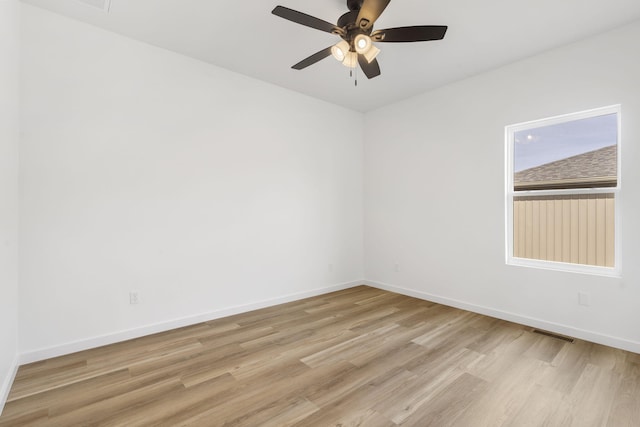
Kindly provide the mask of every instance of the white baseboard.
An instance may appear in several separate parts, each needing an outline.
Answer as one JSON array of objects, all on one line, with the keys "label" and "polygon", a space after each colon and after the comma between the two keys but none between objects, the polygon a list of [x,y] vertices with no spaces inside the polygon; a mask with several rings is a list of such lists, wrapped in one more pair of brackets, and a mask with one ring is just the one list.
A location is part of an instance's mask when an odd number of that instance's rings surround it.
[{"label": "white baseboard", "polygon": [[19,364],[19,357],[17,354],[0,388],[0,415],[2,414],[3,410],[8,398],[11,387],[13,383],[18,370]]},{"label": "white baseboard", "polygon": [[165,331],[250,311],[320,295],[364,284],[363,279],[297,293],[290,294],[274,298],[212,311],[140,327],[76,341],[24,353],[20,355],[19,361],[21,365],[77,352]]},{"label": "white baseboard", "polygon": [[636,353],[640,353],[640,342],[633,341],[617,337],[602,334],[565,325],[491,308],[414,290],[379,282],[365,280],[363,283],[369,286],[449,306],[520,324],[596,343]]},{"label": "white baseboard", "polygon": [[12,374],[5,381],[0,390],[0,404],[4,404],[19,365],[43,360],[152,334],[263,308],[346,289],[363,284],[388,291],[442,304],[533,327],[542,329],[596,343],[629,351],[640,353],[640,343],[624,339],[521,315],[431,294],[384,283],[365,280],[358,280],[255,302],[226,308],[149,325],[67,343],[24,353],[17,358]]}]

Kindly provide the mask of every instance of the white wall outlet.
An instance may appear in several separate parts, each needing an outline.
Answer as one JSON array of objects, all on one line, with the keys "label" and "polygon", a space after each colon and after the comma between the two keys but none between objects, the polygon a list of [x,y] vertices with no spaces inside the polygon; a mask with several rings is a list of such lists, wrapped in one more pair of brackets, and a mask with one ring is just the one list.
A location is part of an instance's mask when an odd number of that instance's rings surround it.
[{"label": "white wall outlet", "polygon": [[578,299],[579,305],[584,306],[589,306],[590,304],[589,298],[589,294],[585,292],[579,292],[578,295]]},{"label": "white wall outlet", "polygon": [[328,270],[329,272],[333,272],[333,268],[334,268],[332,263],[328,264]]},{"label": "white wall outlet", "polygon": [[140,302],[140,298],[139,291],[130,291],[129,296],[130,304],[132,305],[139,304]]},{"label": "white wall outlet", "polygon": [[396,272],[400,272],[400,268],[399,263],[395,263],[394,267],[394,271]]}]

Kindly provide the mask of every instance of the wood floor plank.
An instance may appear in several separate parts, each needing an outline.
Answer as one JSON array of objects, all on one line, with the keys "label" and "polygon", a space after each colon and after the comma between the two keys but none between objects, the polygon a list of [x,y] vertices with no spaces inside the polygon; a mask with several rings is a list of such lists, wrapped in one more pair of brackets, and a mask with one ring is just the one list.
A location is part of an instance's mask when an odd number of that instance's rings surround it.
[{"label": "wood floor plank", "polygon": [[365,286],[358,287],[214,320],[82,352],[21,366],[0,419],[0,427],[13,426],[306,426],[355,426],[378,427],[413,426],[552,426],[640,426],[640,355],[579,340],[571,343],[531,332],[532,328]]},{"label": "wood floor plank", "polygon": [[522,357],[505,361],[502,375],[495,377],[493,381],[488,382],[481,396],[469,403],[464,413],[457,419],[461,425],[468,424],[489,425],[494,424],[499,425],[515,417],[522,407],[529,404],[528,399],[536,385],[538,380],[544,373],[544,369],[547,363],[533,358]]},{"label": "wood floor plank", "polygon": [[381,421],[385,418],[371,408],[371,402],[390,399],[399,389],[403,387],[404,383],[415,376],[402,368],[397,368],[392,370],[383,372],[379,371],[377,375],[363,369],[359,369],[353,373],[362,378],[367,377],[370,381],[352,382],[353,386],[348,393],[334,395],[330,394],[313,395],[308,398],[325,410],[317,412],[299,423],[300,427],[308,423],[312,425],[323,423],[327,425],[341,425],[360,422],[367,415]]},{"label": "wood floor plank", "polygon": [[621,375],[615,372],[603,369],[595,365],[588,363],[585,367],[568,399],[571,403],[573,407],[580,407],[585,409],[576,413],[573,419],[572,425],[576,426],[595,425],[604,425],[609,418],[610,412],[614,402],[615,395],[621,384]]},{"label": "wood floor plank", "polygon": [[[480,356],[476,353],[467,349],[460,349],[450,358],[448,363],[433,364],[431,369],[419,369],[420,372],[408,371],[415,375],[413,380],[407,382],[401,391],[400,389],[394,399],[377,402],[373,408],[388,417],[397,424],[403,424],[425,405],[429,406],[434,398],[460,377],[467,374],[465,367]],[[405,366],[416,367],[414,363]]]},{"label": "wood floor plank", "polygon": [[180,390],[185,390],[182,384],[177,378],[168,378],[120,395],[115,395],[108,398],[89,405],[77,407],[70,411],[59,415],[49,416],[49,425],[58,427],[80,425],[107,425],[110,418],[117,417],[122,413],[126,413],[160,398],[168,393]]},{"label": "wood floor plank", "polygon": [[[474,400],[482,395],[487,385],[486,381],[465,372],[450,383],[430,398],[428,404],[420,405],[412,415],[404,421],[403,425],[430,426],[435,426],[442,427],[456,425],[458,419],[464,412],[468,405],[469,400]],[[397,422],[395,417],[392,419]]]},{"label": "wood floor plank", "polygon": [[178,421],[192,414],[197,413],[211,406],[211,402],[222,400],[224,395],[229,394],[231,390],[237,389],[239,384],[230,374],[225,374],[189,389],[176,389],[168,391],[154,399],[148,399],[135,406],[123,408],[99,424],[106,426],[122,426],[133,427],[167,425],[175,425]]},{"label": "wood floor plank", "polygon": [[546,427],[565,426],[570,425],[571,421],[570,419],[571,409],[570,403],[564,400],[564,395],[560,392],[537,384],[533,384],[530,392],[516,411],[509,414],[502,425],[506,427]]},{"label": "wood floor plank", "polygon": [[[616,391],[608,421],[608,425],[613,426],[635,426],[640,425],[640,406],[639,402],[640,390],[640,364],[633,363],[629,363],[622,374],[620,387]],[[640,362],[640,358],[634,356],[629,359]]]}]

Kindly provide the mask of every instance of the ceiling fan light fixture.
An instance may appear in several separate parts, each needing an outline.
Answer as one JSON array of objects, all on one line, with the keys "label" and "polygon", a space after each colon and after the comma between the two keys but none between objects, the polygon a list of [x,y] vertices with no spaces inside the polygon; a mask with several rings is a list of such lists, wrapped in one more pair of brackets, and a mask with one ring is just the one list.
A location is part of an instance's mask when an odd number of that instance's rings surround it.
[{"label": "ceiling fan light fixture", "polygon": [[350,68],[354,68],[357,66],[358,60],[358,54],[355,52],[349,51],[342,62],[346,67]]},{"label": "ceiling fan light fixture", "polygon": [[355,37],[354,42],[356,52],[360,54],[365,54],[371,49],[372,45],[372,41],[370,37],[364,34],[360,34]]},{"label": "ceiling fan light fixture", "polygon": [[331,47],[331,52],[334,58],[339,61],[343,62],[347,56],[349,52],[349,44],[344,40],[343,40]]},{"label": "ceiling fan light fixture", "polygon": [[380,52],[381,51],[377,47],[372,44],[370,48],[367,52],[363,54],[368,63],[371,63],[377,56]]}]

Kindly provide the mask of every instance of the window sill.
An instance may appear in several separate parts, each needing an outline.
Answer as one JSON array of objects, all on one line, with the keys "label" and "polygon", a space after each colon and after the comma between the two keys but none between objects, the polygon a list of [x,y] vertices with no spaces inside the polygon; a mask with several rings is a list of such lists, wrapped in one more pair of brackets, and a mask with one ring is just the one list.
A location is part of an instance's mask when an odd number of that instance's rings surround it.
[{"label": "window sill", "polygon": [[621,273],[619,268],[613,267],[607,267],[568,263],[551,261],[530,259],[524,258],[508,257],[506,264],[513,266],[534,268],[566,272],[601,276],[617,278],[621,278]]}]

